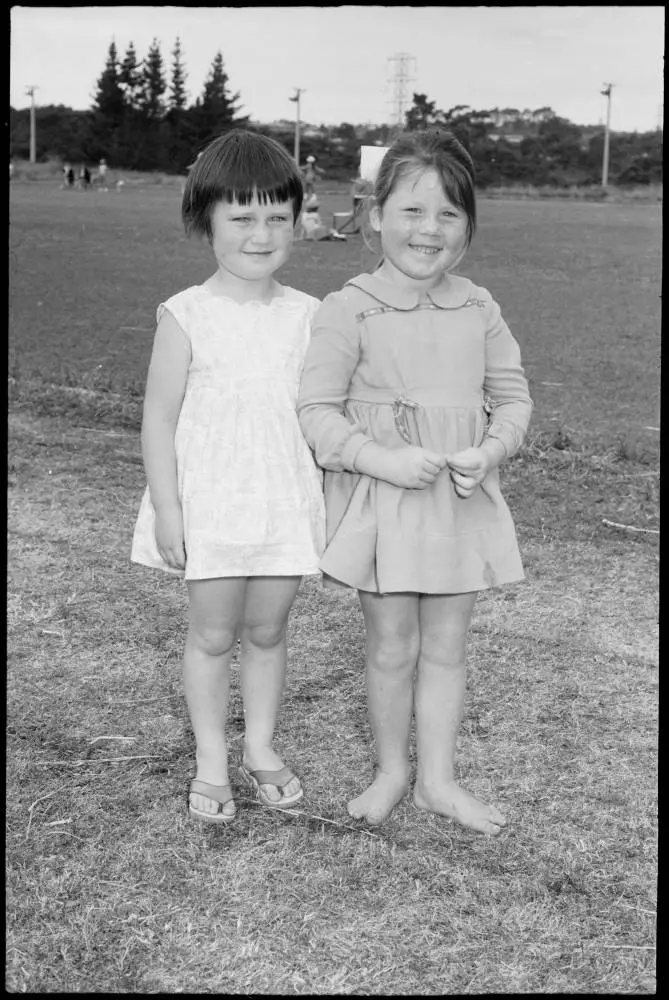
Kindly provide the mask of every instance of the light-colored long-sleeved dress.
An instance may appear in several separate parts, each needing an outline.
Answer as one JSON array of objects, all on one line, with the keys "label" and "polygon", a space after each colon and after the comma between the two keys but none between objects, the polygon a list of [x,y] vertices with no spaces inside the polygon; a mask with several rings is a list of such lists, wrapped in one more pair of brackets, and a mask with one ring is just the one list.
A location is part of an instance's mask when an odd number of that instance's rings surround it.
[{"label": "light-colored long-sleeved dress", "polygon": [[532,406],[517,344],[489,292],[463,277],[448,275],[421,303],[417,293],[394,287],[374,274],[363,274],[349,281],[342,290],[326,297],[316,315],[304,366],[298,402],[301,429],[324,470],[327,542],[321,566],[328,581],[378,593],[407,592],[445,594],[477,591],[524,578],[513,521],[500,489],[497,469],[491,472],[470,498],[457,497],[447,468],[424,490],[402,488],[355,472],[355,458],[370,440],[392,449],[414,444],[445,454],[480,445],[486,436],[497,438],[511,457],[524,441]]}]

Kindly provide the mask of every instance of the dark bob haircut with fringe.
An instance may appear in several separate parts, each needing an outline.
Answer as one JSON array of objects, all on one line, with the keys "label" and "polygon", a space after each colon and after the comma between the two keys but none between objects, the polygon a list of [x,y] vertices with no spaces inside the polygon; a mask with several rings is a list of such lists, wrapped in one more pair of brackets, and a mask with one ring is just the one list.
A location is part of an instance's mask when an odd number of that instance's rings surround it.
[{"label": "dark bob haircut with fringe", "polygon": [[401,134],[388,150],[381,163],[374,186],[374,199],[381,212],[386,201],[400,178],[415,170],[434,169],[439,176],[445,193],[449,200],[467,216],[467,244],[471,243],[476,227],[476,206],[474,182],[474,165],[470,155],[460,140],[452,132],[442,129],[434,128]]},{"label": "dark bob haircut with fringe", "polygon": [[183,195],[181,214],[186,234],[212,237],[211,214],[217,204],[224,201],[248,205],[256,194],[262,203],[292,202],[294,222],[299,218],[303,199],[303,183],[297,166],[287,150],[274,139],[242,129],[233,129],[211,142],[198,157],[190,170]]}]

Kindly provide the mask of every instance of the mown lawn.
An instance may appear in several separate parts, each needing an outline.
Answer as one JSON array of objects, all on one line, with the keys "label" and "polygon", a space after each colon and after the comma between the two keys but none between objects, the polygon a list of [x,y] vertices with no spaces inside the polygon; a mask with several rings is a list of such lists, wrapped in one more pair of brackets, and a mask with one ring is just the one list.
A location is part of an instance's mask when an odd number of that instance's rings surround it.
[{"label": "mown lawn", "polygon": [[[536,407],[534,430],[566,425],[581,438],[644,436],[644,427],[658,425],[661,264],[661,204],[484,200],[479,203],[480,229],[460,271],[491,289],[520,344]],[[159,301],[180,289],[205,279],[212,271],[208,247],[183,235],[179,219],[179,186],[157,186],[110,193],[63,191],[56,186],[16,184],[10,201],[10,373],[73,385],[142,392]],[[377,261],[358,235],[343,243],[299,242],[281,278],[321,297]],[[322,215],[348,207],[345,193],[323,194]]]},{"label": "mown lawn", "polygon": [[[494,842],[419,811],[407,800],[374,832],[350,820],[344,804],[371,776],[371,756],[364,704],[364,634],[355,595],[331,595],[310,578],[301,589],[290,628],[291,672],[277,743],[305,782],[304,806],[287,817],[258,809],[237,782],[238,820],[226,830],[195,827],[186,817],[185,796],[194,750],[179,677],[186,597],[181,584],[128,563],[129,542],[143,481],[137,427],[155,306],[161,298],[209,273],[207,252],[179,235],[177,190],[84,195],[17,184],[11,200],[7,796],[6,839],[7,990],[11,992],[231,993],[306,995],[428,995],[492,993],[654,993],[657,848],[657,586],[658,456],[657,414],[659,335],[659,220],[654,206],[482,202],[480,238],[466,273],[493,289],[522,344],[537,409],[529,445],[503,472],[504,491],[514,512],[527,571],[527,582],[479,598],[470,642],[470,685],[460,741],[460,778],[471,790],[500,804],[511,824]],[[356,236],[346,244],[299,244],[284,278],[320,296],[374,260]],[[233,754],[239,754],[243,712],[235,683],[230,718]]]}]

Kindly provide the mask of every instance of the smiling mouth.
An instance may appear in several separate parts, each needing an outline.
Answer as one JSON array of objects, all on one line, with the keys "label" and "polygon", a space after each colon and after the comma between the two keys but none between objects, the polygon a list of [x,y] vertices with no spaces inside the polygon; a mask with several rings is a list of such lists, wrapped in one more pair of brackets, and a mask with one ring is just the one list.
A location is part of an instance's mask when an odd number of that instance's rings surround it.
[{"label": "smiling mouth", "polygon": [[435,247],[420,245],[410,245],[411,249],[425,255],[432,255],[437,254],[441,251],[442,247]]}]

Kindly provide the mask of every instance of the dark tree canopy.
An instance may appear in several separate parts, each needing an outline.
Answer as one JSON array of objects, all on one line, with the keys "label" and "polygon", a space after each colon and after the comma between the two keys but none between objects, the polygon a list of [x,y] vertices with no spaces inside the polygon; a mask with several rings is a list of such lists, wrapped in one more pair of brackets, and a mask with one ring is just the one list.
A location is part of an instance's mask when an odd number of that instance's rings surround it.
[{"label": "dark tree canopy", "polygon": [[[62,106],[36,107],[38,159],[56,157],[74,162],[95,162],[103,156],[113,168],[184,172],[206,142],[235,126],[259,128],[274,136],[293,153],[294,125],[289,121],[253,126],[241,112],[240,93],[232,91],[221,50],[216,52],[200,94],[190,101],[184,56],[179,38],[175,40],[167,71],[158,40],[154,38],[144,58],[140,58],[131,41],[121,61],[114,40],[110,43],[103,70],[96,82],[90,111],[76,111]],[[402,125],[406,129],[448,127],[467,145],[475,162],[477,187],[505,184],[570,186],[601,184],[603,149],[603,126],[580,127],[559,116],[550,107],[473,109],[460,103],[443,110],[427,94],[415,93]],[[346,122],[333,126],[304,126],[301,138],[302,157],[314,155],[320,168],[330,177],[351,180],[357,171],[361,145],[387,145],[399,129],[386,124],[362,126]],[[663,181],[662,131],[644,133],[611,133],[609,178],[612,183],[634,185]],[[14,110],[10,109],[11,154],[17,157],[29,157],[30,109]]]},{"label": "dark tree canopy", "polygon": [[167,88],[164,74],[163,61],[158,42],[154,39],[149,49],[142,71],[142,94],[141,107],[147,121],[154,122],[160,121],[164,115],[166,109],[163,97]]}]

